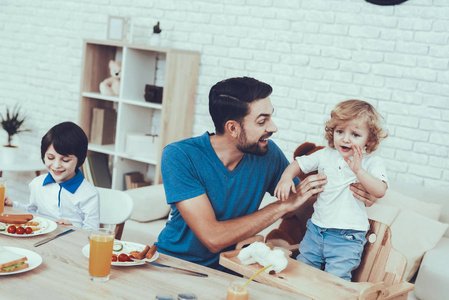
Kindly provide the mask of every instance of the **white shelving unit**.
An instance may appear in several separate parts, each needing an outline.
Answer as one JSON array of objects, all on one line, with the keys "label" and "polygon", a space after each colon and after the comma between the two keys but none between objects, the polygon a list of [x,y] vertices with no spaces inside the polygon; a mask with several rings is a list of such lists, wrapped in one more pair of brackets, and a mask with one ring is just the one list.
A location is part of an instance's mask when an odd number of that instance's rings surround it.
[{"label": "white shelving unit", "polygon": [[[112,184],[111,188],[124,190],[124,173],[138,171],[144,174],[146,178],[156,184],[162,182],[160,171],[161,150],[169,143],[190,137],[192,132],[195,99],[198,75],[200,56],[198,52],[129,44],[119,42],[105,41],[85,40],[81,87],[79,123],[90,139],[92,108],[113,108],[117,114],[115,137],[115,143],[107,145],[89,144],[89,151],[107,154],[109,158],[112,175]],[[110,77],[108,63],[110,59],[122,61],[121,85],[119,97],[100,95],[99,90],[99,84],[106,78]],[[159,135],[159,144],[156,151],[152,153],[142,145],[142,149],[134,149],[132,155],[126,151],[127,135],[132,133],[155,134]],[[144,97],[146,84],[163,86],[162,104],[146,102]],[[106,124],[112,128],[114,124]]]}]

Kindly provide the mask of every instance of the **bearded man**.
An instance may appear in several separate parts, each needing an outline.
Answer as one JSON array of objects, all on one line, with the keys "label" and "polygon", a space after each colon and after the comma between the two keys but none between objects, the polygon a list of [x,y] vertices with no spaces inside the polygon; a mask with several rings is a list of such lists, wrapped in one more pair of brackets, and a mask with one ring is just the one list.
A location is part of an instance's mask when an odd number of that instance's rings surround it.
[{"label": "bearded man", "polygon": [[[289,165],[289,161],[275,143],[268,138],[278,130],[272,119],[274,110],[269,97],[272,92],[272,86],[252,78],[245,77],[227,79],[219,82],[212,87],[209,94],[209,111],[215,126],[215,134],[207,132],[200,136],[176,142],[166,146],[162,154],[161,172],[167,200],[172,209],[170,218],[158,238],[157,246],[159,252],[216,269],[225,270],[218,264],[220,252],[232,250],[237,243],[256,234],[270,225],[287,213],[297,209],[310,197],[324,190],[321,186],[327,183],[325,174],[312,175],[302,182],[296,179],[297,193],[292,193],[287,201],[277,201],[259,210],[260,204],[266,192],[272,194],[285,168]],[[371,197],[363,191],[355,189],[361,198]]]}]

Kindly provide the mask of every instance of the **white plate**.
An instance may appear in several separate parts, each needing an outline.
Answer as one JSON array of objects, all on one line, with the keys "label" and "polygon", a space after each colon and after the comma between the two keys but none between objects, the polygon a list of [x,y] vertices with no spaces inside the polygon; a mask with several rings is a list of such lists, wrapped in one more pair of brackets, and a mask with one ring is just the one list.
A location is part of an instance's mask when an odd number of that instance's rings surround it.
[{"label": "white plate", "polygon": [[29,264],[29,268],[13,272],[4,273],[0,273],[0,275],[9,275],[21,273],[29,271],[39,266],[42,262],[42,257],[38,254],[32,251],[25,249],[21,248],[4,246],[4,248],[10,251],[18,254],[25,255],[27,258],[27,263]]},{"label": "white plate", "polygon": [[[32,237],[41,235],[49,233],[53,231],[57,228],[57,224],[52,220],[46,218],[35,216],[34,217],[31,221],[39,222],[41,227],[39,230],[35,231],[31,234],[12,234],[7,232],[7,227],[10,225],[5,225],[6,227],[5,231],[0,231],[0,233],[6,235],[16,237]],[[0,224],[5,224],[5,223],[0,222]]]},{"label": "white plate", "polygon": [[[131,242],[121,241],[117,241],[123,244],[123,249],[120,251],[111,253],[111,260],[112,258],[112,254],[113,254],[120,255],[118,254],[124,253],[128,255],[132,251],[140,251],[144,250],[145,246],[145,245],[137,243]],[[113,266],[132,266],[145,264],[142,262],[120,262],[116,261],[118,262],[111,262],[112,267]],[[90,245],[88,244],[82,248],[82,252],[85,256],[89,258],[90,249]],[[144,259],[145,261],[150,262],[155,261],[159,256],[159,252],[158,254],[157,250],[151,259]]]}]

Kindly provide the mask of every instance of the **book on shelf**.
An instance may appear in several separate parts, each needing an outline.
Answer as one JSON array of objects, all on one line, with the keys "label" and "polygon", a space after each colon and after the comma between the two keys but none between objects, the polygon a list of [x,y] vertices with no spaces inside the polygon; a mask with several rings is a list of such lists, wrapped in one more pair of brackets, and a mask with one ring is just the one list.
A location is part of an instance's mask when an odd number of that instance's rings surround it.
[{"label": "book on shelf", "polygon": [[90,167],[90,171],[92,179],[94,185],[98,187],[111,188],[112,178],[111,180],[111,175],[109,167],[109,159],[107,154],[99,153],[90,153],[86,158],[87,163]]},{"label": "book on shelf", "polygon": [[116,123],[117,115],[115,110],[111,108],[95,108],[95,106],[92,110],[91,128],[90,135],[90,143],[99,145],[114,144],[115,140]]},{"label": "book on shelf", "polygon": [[131,186],[131,188],[137,188],[151,185],[151,183],[149,182],[133,182]]},{"label": "book on shelf", "polygon": [[84,162],[84,163],[81,168],[81,171],[85,179],[89,182],[94,185],[94,181],[93,180],[89,162],[87,158],[87,156]]},{"label": "book on shelf", "polygon": [[124,174],[124,185],[126,189],[132,189],[140,187],[147,186],[151,184],[150,182],[146,182],[142,173],[138,172],[131,172]]}]

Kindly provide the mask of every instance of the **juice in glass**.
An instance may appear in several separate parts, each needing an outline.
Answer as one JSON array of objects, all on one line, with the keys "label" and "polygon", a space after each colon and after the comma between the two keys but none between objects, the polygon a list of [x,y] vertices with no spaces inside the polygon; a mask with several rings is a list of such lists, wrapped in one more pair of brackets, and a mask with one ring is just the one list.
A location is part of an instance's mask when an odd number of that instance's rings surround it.
[{"label": "juice in glass", "polygon": [[114,238],[114,233],[112,230],[104,229],[99,229],[95,230],[92,230],[89,237],[90,241],[89,266],[89,273],[92,281],[105,281],[109,280],[109,276],[111,267],[111,261],[113,248]]},{"label": "juice in glass", "polygon": [[3,214],[4,210],[5,193],[6,187],[6,179],[2,178],[0,178],[0,214]]},{"label": "juice in glass", "polygon": [[248,300],[249,295],[247,287],[245,286],[243,281],[234,281],[236,282],[231,282],[231,283],[227,291],[227,300]]}]

